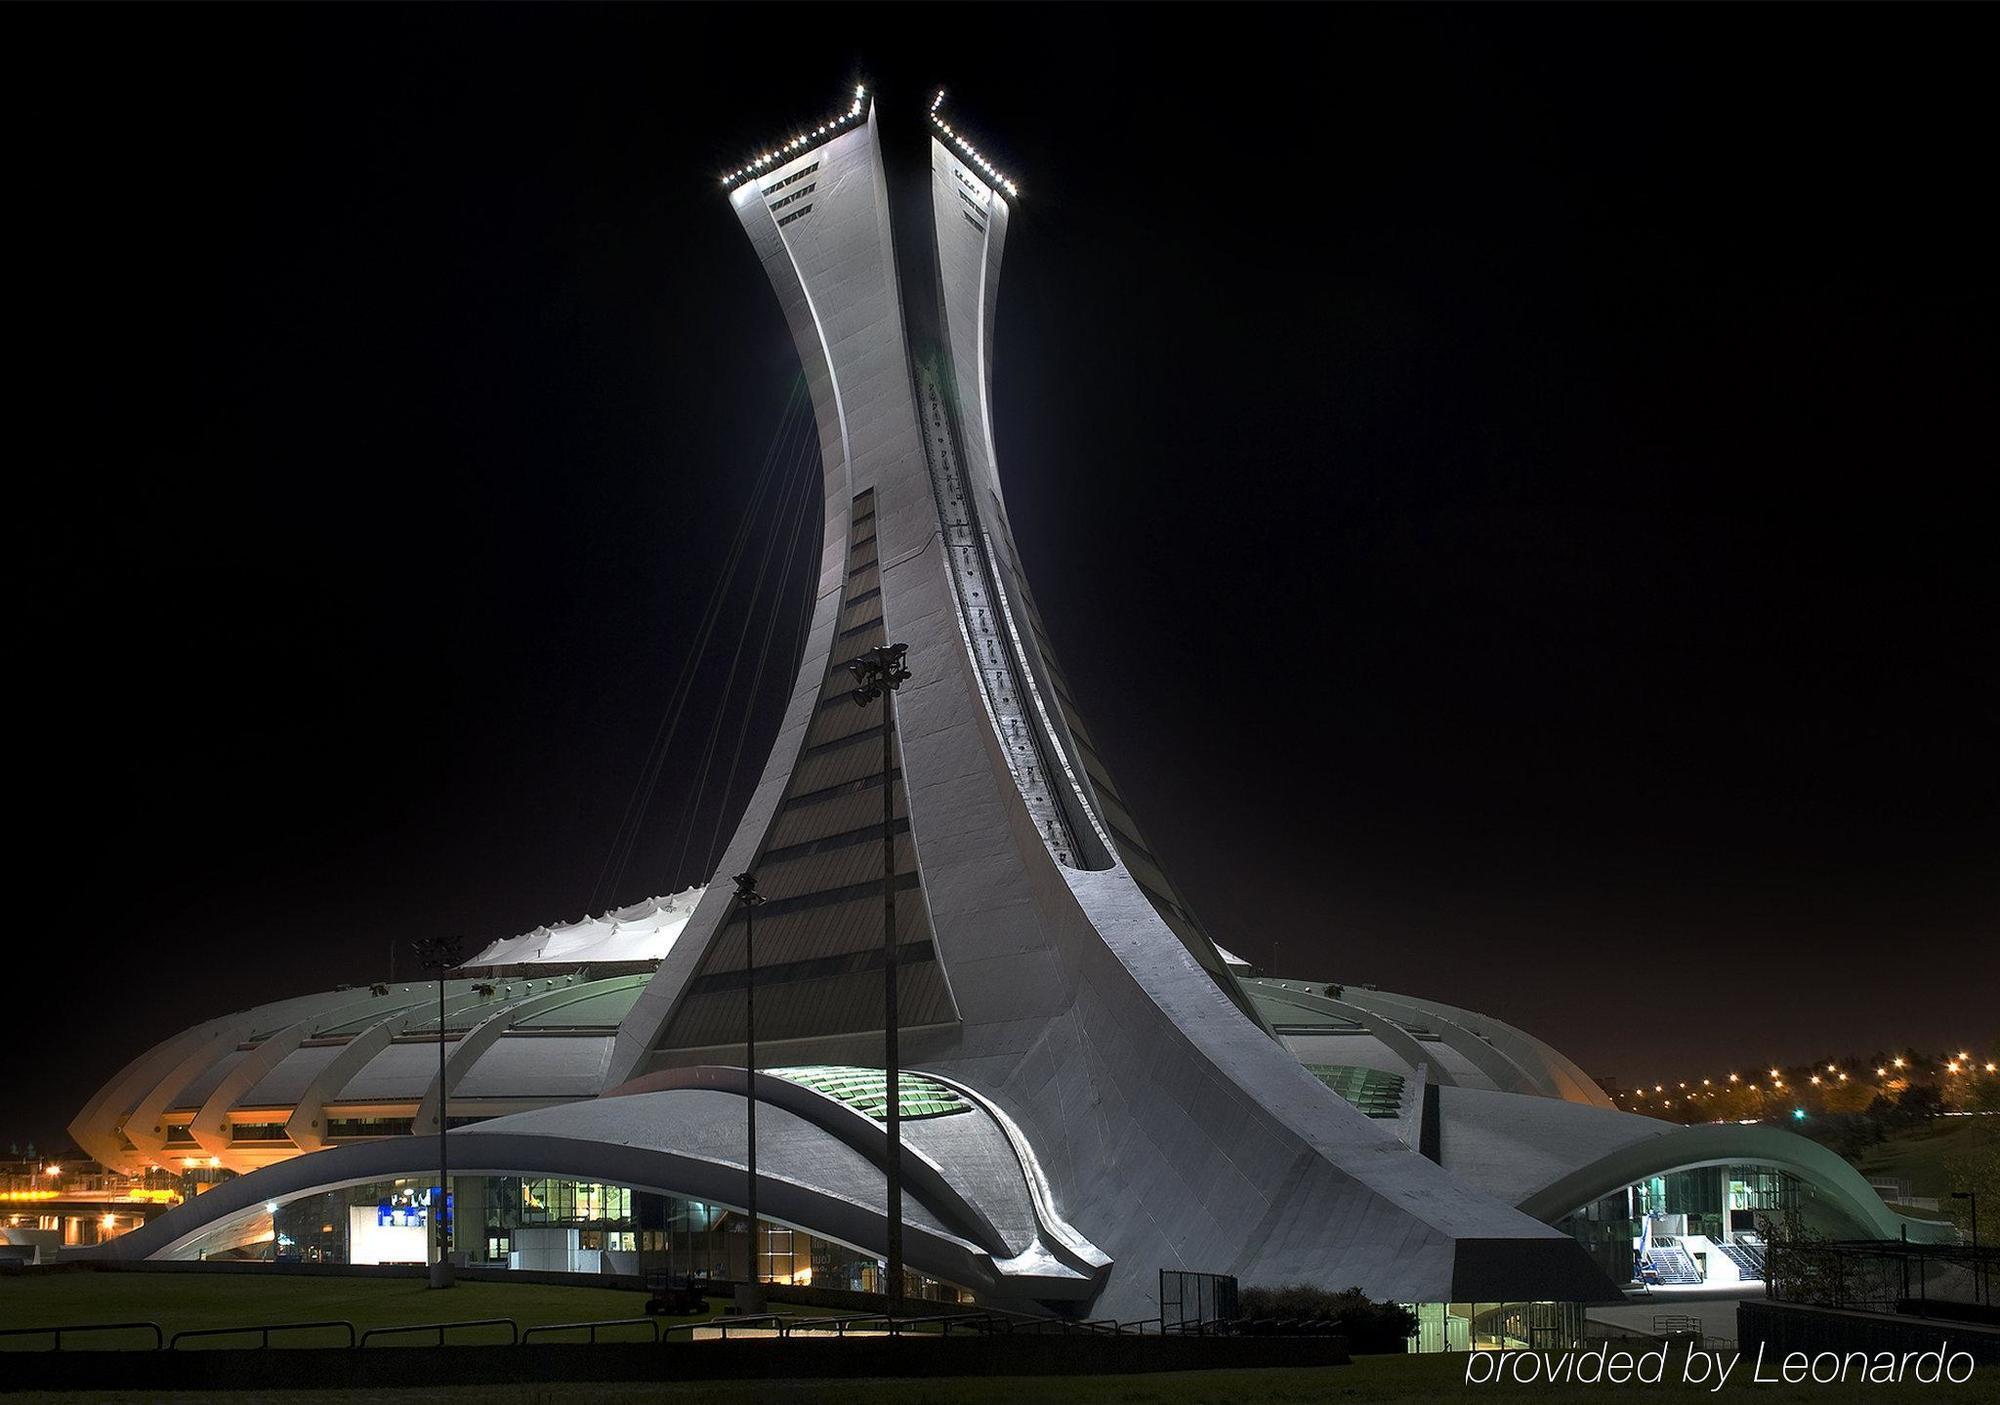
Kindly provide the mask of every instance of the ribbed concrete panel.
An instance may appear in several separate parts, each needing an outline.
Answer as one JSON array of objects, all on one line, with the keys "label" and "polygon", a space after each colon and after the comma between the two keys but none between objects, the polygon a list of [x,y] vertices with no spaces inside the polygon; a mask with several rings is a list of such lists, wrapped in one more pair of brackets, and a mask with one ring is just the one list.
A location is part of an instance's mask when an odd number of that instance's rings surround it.
[{"label": "ribbed concrete panel", "polygon": [[585,1098],[593,1096],[601,1085],[613,1042],[612,1035],[557,1036],[505,1035],[483,1054],[453,1089],[452,1096],[469,1099],[526,1097]]},{"label": "ribbed concrete panel", "polygon": [[296,1047],[241,1096],[240,1104],[251,1107],[280,1106],[290,1109],[314,1079],[338,1055],[340,1046],[332,1045]]},{"label": "ribbed concrete panel", "polygon": [[1333,1035],[1282,1035],[1281,1040],[1302,1063],[1367,1068],[1407,1076],[1415,1071],[1405,1059],[1366,1031],[1357,1031],[1353,1034]]},{"label": "ribbed concrete panel", "polygon": [[202,1106],[223,1080],[246,1056],[247,1051],[242,1049],[231,1049],[206,1065],[196,1077],[181,1086],[168,1105],[171,1111],[192,1111]]},{"label": "ribbed concrete panel", "polygon": [[1590,1076],[1560,1051],[1520,1029],[1480,1013],[1413,996],[1399,995],[1392,997],[1416,1008],[1440,1011],[1486,1039],[1531,1075],[1541,1090],[1552,1095],[1610,1110],[1615,1105]]},{"label": "ribbed concrete panel", "polygon": [[[790,1041],[880,1031],[884,980],[878,963],[856,972],[780,984],[758,981],[757,1012],[760,1049]],[[738,989],[690,998],[675,1025],[676,1048],[692,1051],[741,1047],[745,1017],[744,994]],[[906,1028],[941,1023],[953,1015],[936,962],[904,959],[899,962],[899,990]],[[874,1044],[875,1063],[879,1066],[879,1039]]]},{"label": "ribbed concrete panel", "polygon": [[432,1039],[419,1042],[388,1044],[336,1094],[327,1100],[331,1103],[370,1103],[388,1101],[415,1101],[422,1098],[438,1069],[438,1044]]}]

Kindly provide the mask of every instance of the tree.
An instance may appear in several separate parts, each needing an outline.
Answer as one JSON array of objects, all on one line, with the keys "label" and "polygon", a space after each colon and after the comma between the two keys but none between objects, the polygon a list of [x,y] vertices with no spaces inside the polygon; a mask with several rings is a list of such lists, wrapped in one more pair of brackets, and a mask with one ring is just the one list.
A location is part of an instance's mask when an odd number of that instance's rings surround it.
[{"label": "tree", "polygon": [[[1989,1126],[1981,1129],[1973,1146],[1951,1151],[1942,1159],[1950,1191],[1971,1192],[1988,1208],[1989,1217],[2000,1204],[2000,1128]],[[1940,1204],[1964,1234],[1969,1234],[1971,1227],[1971,1201],[1947,1199]],[[1981,1228],[1984,1240],[1989,1244],[2000,1235],[2000,1228],[1989,1219]]]},{"label": "tree", "polygon": [[1332,1321],[1348,1342],[1348,1349],[1355,1354],[1401,1352],[1418,1325],[1416,1316],[1400,1303],[1371,1301],[1358,1286],[1340,1292],[1302,1283],[1279,1287],[1252,1287],[1244,1289],[1239,1296],[1239,1310],[1247,1319],[1304,1322]]},{"label": "tree", "polygon": [[1911,1121],[1927,1121],[1940,1115],[1944,1109],[1944,1099],[1941,1091],[1935,1084],[1911,1082],[1898,1097],[1897,1107],[1899,1114]]}]

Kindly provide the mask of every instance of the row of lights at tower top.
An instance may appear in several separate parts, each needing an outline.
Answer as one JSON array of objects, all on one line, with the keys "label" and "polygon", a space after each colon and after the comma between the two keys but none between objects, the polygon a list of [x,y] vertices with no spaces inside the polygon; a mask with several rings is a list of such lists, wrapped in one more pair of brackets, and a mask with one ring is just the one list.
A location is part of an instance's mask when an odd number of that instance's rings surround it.
[{"label": "row of lights at tower top", "polygon": [[[1683,1080],[1671,1091],[1663,1084],[1656,1084],[1649,1090],[1643,1087],[1633,1090],[1632,1097],[1644,1100],[1649,1091],[1655,1094],[1682,1093],[1684,1101],[1714,1096],[1715,1091],[1726,1091],[1728,1086],[1740,1087],[1750,1091],[1758,1090],[1757,1082],[1743,1080],[1739,1074],[1727,1074],[1724,1089],[1716,1089],[1713,1079],[1703,1078],[1696,1087]],[[1961,1051],[1957,1056],[1946,1060],[1940,1071],[1949,1075],[1987,1073],[2000,1073],[2000,1062],[1989,1060],[1980,1065],[1969,1051]],[[1830,1062],[1823,1073],[1814,1072],[1808,1075],[1809,1085],[1833,1087],[1850,1082],[1850,1074]],[[1908,1060],[1899,1056],[1884,1065],[1875,1066],[1874,1073],[1879,1078],[1892,1078],[1908,1068]],[[1788,1086],[1780,1069],[1773,1067],[1768,1072],[1771,1090],[1783,1090]],[[1671,1105],[1674,1099],[1668,1095],[1663,1105]]]},{"label": "row of lights at tower top", "polygon": [[742,181],[786,160],[809,145],[835,134],[859,120],[865,111],[866,86],[857,86],[849,109],[809,131],[796,136],[781,146],[757,156],[736,171],[720,178],[724,187],[732,187]]},{"label": "row of lights at tower top", "polygon": [[944,98],[944,90],[940,89],[935,96],[930,111],[931,120],[948,137],[954,142],[970,161],[974,164],[991,180],[1006,190],[1009,196],[1019,198],[1018,187],[994,167],[964,138],[953,130],[938,113]]}]

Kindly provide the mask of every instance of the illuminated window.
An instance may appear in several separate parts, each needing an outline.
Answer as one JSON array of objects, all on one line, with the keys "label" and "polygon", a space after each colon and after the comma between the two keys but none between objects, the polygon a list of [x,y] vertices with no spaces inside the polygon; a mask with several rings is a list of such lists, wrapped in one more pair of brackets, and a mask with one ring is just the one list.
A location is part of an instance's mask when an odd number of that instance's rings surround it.
[{"label": "illuminated window", "polygon": [[[791,1081],[840,1102],[878,1122],[885,1119],[887,1110],[886,1073],[882,1070],[848,1066],[803,1066],[768,1070],[773,1075]],[[905,1119],[937,1117],[970,1111],[972,1105],[952,1087],[924,1075],[904,1070],[898,1080],[899,1115]]]}]

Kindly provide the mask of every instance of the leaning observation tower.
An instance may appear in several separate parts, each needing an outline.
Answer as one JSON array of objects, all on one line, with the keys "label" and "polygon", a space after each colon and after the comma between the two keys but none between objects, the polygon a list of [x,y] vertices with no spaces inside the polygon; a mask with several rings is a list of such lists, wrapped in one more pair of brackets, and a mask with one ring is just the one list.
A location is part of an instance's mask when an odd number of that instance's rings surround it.
[{"label": "leaning observation tower", "polygon": [[[1162,1269],[1235,1275],[1246,1284],[1312,1283],[1425,1306],[1576,1303],[1615,1298],[1657,1213],[1685,1213],[1636,1189],[1671,1172],[1693,1203],[1771,1180],[1843,1235],[1946,1237],[1949,1225],[1899,1221],[1851,1167],[1815,1143],[1765,1126],[1677,1125],[1620,1111],[1570,1059],[1503,1021],[1432,1000],[1328,982],[1259,977],[1215,945],[1161,867],[1080,718],[1015,550],[992,428],[993,334],[1009,219],[1022,194],[936,101],[887,116],[860,90],[844,108],[726,176],[724,194],[763,266],[806,375],[823,476],[823,542],[805,643],[776,741],[715,873],[745,877],[496,942],[432,985],[389,981],[281,1000],[197,1024],[131,1059],[78,1114],[71,1131],[94,1158],[125,1171],[176,1161],[217,1181],[145,1226],[85,1252],[132,1259],[291,1251],[354,1264],[424,1254],[425,1177],[446,1161],[456,1207],[432,1251],[521,1266],[615,1273],[654,1231],[713,1254],[718,1276],[748,1273],[757,1234],[724,1245],[723,1219],[768,1221],[791,1246],[766,1281],[869,1284],[883,1258],[941,1286],[1027,1311],[1158,1318]],[[1749,1239],[1729,1223],[1705,1269],[1713,1277]],[[643,1201],[672,1208],[656,1229],[637,1213]]]},{"label": "leaning observation tower", "polygon": [[[1009,1128],[1060,1220],[1000,1255],[1028,1297],[1099,1295],[1114,1313],[1144,1305],[1163,1266],[1234,1271],[1247,1281],[1353,1283],[1408,1301],[1598,1297],[1607,1286],[1572,1239],[1465,1185],[1326,1088],[1284,1048],[1148,847],[1074,705],[1014,546],[993,432],[992,369],[1000,274],[1017,187],[951,119],[939,93],[925,113],[888,115],[858,90],[846,111],[727,176],[727,196],[771,283],[807,376],[824,468],[824,533],[815,611],[788,714],[719,873],[755,871],[768,902],[756,913],[758,1037],[790,1063],[879,1066],[883,1041],[880,787],[893,791],[902,1063],[975,1094]],[[718,886],[701,905],[619,1033],[613,1078],[664,1088],[731,1054],[743,1028],[743,913]],[[885,775],[879,709],[854,706],[848,661],[879,644],[907,644],[909,679],[897,697],[895,746]],[[937,1156],[949,1179],[971,1166]]]}]

